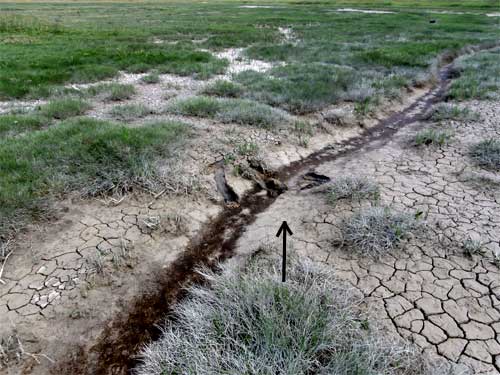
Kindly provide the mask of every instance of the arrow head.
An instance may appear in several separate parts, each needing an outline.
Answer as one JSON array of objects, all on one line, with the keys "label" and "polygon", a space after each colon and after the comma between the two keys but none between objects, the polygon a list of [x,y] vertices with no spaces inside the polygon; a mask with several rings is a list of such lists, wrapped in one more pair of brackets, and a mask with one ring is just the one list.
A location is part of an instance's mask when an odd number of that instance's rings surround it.
[{"label": "arrow head", "polygon": [[276,237],[279,237],[283,231],[285,236],[287,232],[289,235],[293,235],[293,233],[289,227],[286,221],[283,221],[276,235]]}]

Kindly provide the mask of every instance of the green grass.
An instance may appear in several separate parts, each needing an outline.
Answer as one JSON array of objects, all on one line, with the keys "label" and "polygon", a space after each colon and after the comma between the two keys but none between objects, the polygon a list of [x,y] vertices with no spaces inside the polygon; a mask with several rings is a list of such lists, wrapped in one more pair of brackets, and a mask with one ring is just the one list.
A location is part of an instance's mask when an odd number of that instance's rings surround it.
[{"label": "green grass", "polygon": [[281,282],[279,272],[273,261],[259,259],[242,271],[235,271],[223,267],[222,274],[215,274],[207,270],[202,270],[210,287],[195,286],[190,288],[185,299],[174,307],[174,320],[166,322],[161,338],[143,349],[137,371],[138,375],[199,374],[297,375],[301,374],[370,375],[436,374],[415,348],[402,341],[387,337],[375,322],[376,318],[363,313],[359,307],[360,297],[325,270],[306,263],[289,263],[287,273],[287,283]]},{"label": "green grass", "polygon": [[466,56],[460,59],[456,64],[456,68],[462,71],[459,78],[453,81],[449,89],[448,96],[452,99],[460,100],[475,99],[496,99],[500,98],[500,64],[498,63],[500,51],[498,48],[496,50],[483,52],[470,56]]},{"label": "green grass", "polygon": [[96,85],[91,86],[82,92],[82,95],[87,96],[101,96],[103,100],[110,101],[121,101],[131,99],[136,92],[136,90],[134,86],[130,84],[110,83],[101,83]]},{"label": "green grass", "polygon": [[27,114],[25,115],[0,115],[0,139],[6,137],[23,133],[29,133],[30,131],[34,131],[39,130],[47,126],[51,122],[47,117],[36,114]]},{"label": "green grass", "polygon": [[40,113],[45,116],[54,119],[63,120],[68,118],[77,116],[82,115],[91,108],[90,104],[80,99],[74,99],[71,98],[67,99],[62,99],[54,100],[45,105],[40,107]]},{"label": "green grass", "polygon": [[223,101],[215,98],[203,96],[197,96],[184,99],[176,100],[173,104],[168,107],[168,110],[175,113],[183,115],[191,116],[204,117],[214,117],[217,113],[221,111],[223,107]]},{"label": "green grass", "polygon": [[[277,67],[269,74],[259,75],[246,89],[249,98],[259,98],[270,88],[269,97],[264,97],[263,101],[298,111],[314,110],[331,100],[342,100],[346,83],[337,77],[339,71],[353,69],[347,89],[380,90],[375,87],[393,74],[409,82],[428,70],[436,56],[446,50],[456,50],[465,45],[498,40],[497,19],[471,14],[429,14],[423,11],[424,5],[432,8],[492,10],[499,5],[490,0],[461,2],[396,0],[386,1],[275,1],[276,8],[240,9],[242,2],[220,1],[206,3],[193,1],[152,3],[142,2],[118,3],[109,2],[89,3],[4,3],[0,5],[0,40],[5,42],[0,44],[0,99],[47,96],[56,87],[73,82],[93,82],[114,76],[121,70],[132,72],[145,72],[156,68],[157,72],[192,76],[199,79],[209,78],[224,71],[228,63],[203,49],[217,50],[232,47],[249,47],[246,54],[254,58],[287,63],[286,67]],[[347,5],[395,10],[395,14],[374,15],[354,13],[337,13],[333,9]],[[291,27],[298,43],[285,44],[277,27]],[[304,82],[299,81],[302,73],[310,70],[312,75],[304,75]],[[436,20],[436,24],[428,24],[431,17]],[[331,72],[337,79],[328,79]],[[164,43],[153,43],[160,38]],[[319,99],[312,94],[317,90]],[[372,82],[369,77],[379,77]]]},{"label": "green grass", "polygon": [[477,165],[483,168],[488,169],[495,171],[500,171],[500,140],[493,138],[491,138],[480,142],[472,146],[469,153],[472,158]]},{"label": "green grass", "polygon": [[299,114],[314,111],[341,100],[349,89],[354,87],[355,77],[355,71],[349,68],[319,64],[294,64],[289,66],[274,68],[272,76],[263,73],[249,72],[243,72],[234,79],[245,87],[246,96],[255,100],[261,101],[274,106],[278,106],[288,111]]},{"label": "green grass", "polygon": [[136,119],[142,118],[152,113],[152,110],[141,104],[127,104],[123,105],[119,105],[114,107],[110,110],[110,115],[119,120],[130,121]]},{"label": "green grass", "polygon": [[139,186],[149,179],[154,179],[156,174],[155,163],[159,157],[168,157],[173,147],[186,133],[186,126],[180,123],[159,123],[131,129],[120,125],[84,118],[64,121],[53,127],[16,138],[0,139],[0,237],[6,235],[11,225],[18,225],[40,215],[42,205],[46,198],[54,195],[76,190],[85,195],[95,195],[126,191],[135,186]]},{"label": "green grass", "polygon": [[197,96],[189,98],[177,100],[170,105],[167,110],[171,112],[183,115],[214,118],[224,123],[234,123],[242,125],[247,125],[270,129],[289,123],[288,116],[283,112],[264,104],[249,100],[239,99],[221,99],[205,96]]},{"label": "green grass", "polygon": [[444,104],[445,103],[438,105],[433,109],[432,120],[437,121],[451,120],[460,121],[475,121],[479,120],[479,114],[473,111],[466,107],[462,108],[454,105]]},{"label": "green grass", "polygon": [[424,145],[427,146],[431,145],[434,146],[442,146],[446,144],[451,140],[452,134],[448,131],[444,131],[433,129],[427,129],[421,131],[416,134],[414,138],[414,142],[416,146],[420,146]]},{"label": "green grass", "polygon": [[243,87],[240,85],[231,81],[223,80],[218,80],[213,83],[209,85],[203,90],[203,94],[207,95],[223,97],[230,97],[235,98],[240,97],[243,93]]},{"label": "green grass", "polygon": [[141,80],[143,83],[150,84],[155,84],[160,82],[160,78],[158,73],[154,72],[152,72],[142,77]]}]

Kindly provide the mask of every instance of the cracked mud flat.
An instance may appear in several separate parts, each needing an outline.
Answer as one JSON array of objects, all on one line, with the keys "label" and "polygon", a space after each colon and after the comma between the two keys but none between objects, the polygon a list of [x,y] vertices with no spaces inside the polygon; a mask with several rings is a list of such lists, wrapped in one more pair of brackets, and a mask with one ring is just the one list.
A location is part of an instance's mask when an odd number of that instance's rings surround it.
[{"label": "cracked mud flat", "polygon": [[[257,142],[262,149],[262,158],[274,169],[302,158],[330,143],[340,142],[359,133],[362,129],[358,127],[337,129],[329,124],[315,137],[311,138],[307,149],[292,142],[288,129],[274,132],[195,118],[158,114],[133,122],[129,126],[141,126],[146,119],[178,119],[192,126],[193,134],[183,155],[176,163],[183,166],[173,173],[194,178],[201,191],[193,195],[166,194],[158,198],[130,195],[123,200],[83,200],[78,197],[70,197],[56,204],[57,220],[31,226],[25,233],[20,233],[11,245],[13,251],[5,265],[0,284],[0,338],[14,344],[0,341],[3,349],[9,349],[7,365],[0,361],[0,373],[16,374],[21,373],[107,373],[109,369],[123,371],[123,364],[128,365],[130,354],[137,351],[138,346],[158,333],[154,325],[168,309],[168,303],[176,299],[169,294],[176,295],[197,262],[208,262],[223,253],[200,252],[198,257],[184,249],[206,223],[216,220],[223,207],[222,198],[216,188],[215,167],[224,155],[233,151],[242,140]],[[202,88],[202,83],[191,78],[162,75],[160,84],[146,85],[138,83],[141,75],[123,74],[112,82],[135,84],[138,94],[123,103],[146,103],[159,110],[165,105],[165,96],[172,97],[191,95]],[[114,354],[98,343],[121,341],[111,334],[115,323],[135,309],[142,311],[131,326],[120,326],[118,337],[126,327],[129,337],[119,345],[120,362],[116,366]],[[240,197],[252,187],[252,182],[233,176],[226,167],[226,180]],[[103,119],[115,103],[104,103],[94,100],[90,116]],[[215,228],[213,237],[223,242],[224,228]],[[266,200],[257,195],[249,205],[256,207]],[[99,369],[84,366],[97,362],[103,360]],[[64,361],[71,362],[67,367],[55,367]],[[421,94],[417,89],[408,100]]]},{"label": "cracked mud flat", "polygon": [[[337,248],[334,244],[341,236],[339,227],[342,220],[368,204],[339,202],[335,207],[328,205],[323,187],[300,192],[299,180],[295,182],[295,189],[280,196],[265,213],[261,214],[240,240],[236,257],[246,258],[249,250],[274,242],[277,224],[286,219],[295,233],[289,242],[296,253],[327,265],[342,279],[346,280],[364,294],[366,305],[375,312],[388,331],[409,339],[431,356],[443,357],[456,365],[454,374],[466,369],[475,374],[498,374],[500,370],[500,268],[493,261],[493,254],[500,251],[500,191],[476,184],[470,176],[481,171],[469,163],[467,154],[468,146],[484,138],[500,136],[500,113],[496,102],[470,102],[464,104],[481,114],[481,120],[463,123],[451,122],[445,124],[455,130],[455,137],[450,145],[439,148],[417,148],[409,144],[413,133],[428,124],[417,122],[399,132],[390,140],[378,140],[345,157],[317,166],[314,172],[332,178],[347,175],[369,176],[380,185],[382,204],[395,210],[412,213],[423,212],[427,222],[426,232],[408,240],[402,249],[393,251],[379,260],[361,258],[354,253]],[[485,254],[470,257],[464,254],[462,244],[468,238],[478,239],[484,244]]]},{"label": "cracked mud flat", "polygon": [[[299,177],[320,162],[332,162],[316,169],[316,174],[334,178],[341,170],[336,161],[344,153],[356,165],[360,154],[372,155],[358,149],[367,142],[372,153],[383,145],[377,144],[394,133],[410,119],[416,120],[442,92],[442,86],[418,100],[406,110],[390,117],[361,137],[356,137],[362,128],[329,129],[310,140],[309,149],[285,142],[285,135],[247,128],[224,125],[208,120],[181,118],[192,125],[197,136],[188,148],[185,163],[194,175],[200,175],[207,194],[194,200],[190,197],[162,197],[151,202],[129,197],[123,202],[95,202],[67,201],[61,203],[60,208],[67,211],[56,223],[36,227],[21,237],[18,245],[22,250],[14,253],[3,276],[6,285],[0,285],[0,314],[8,318],[0,327],[0,335],[16,334],[22,341],[24,351],[30,354],[16,366],[10,368],[10,373],[125,373],[134,362],[130,357],[140,345],[159,334],[154,325],[182,293],[181,287],[193,279],[193,268],[200,263],[211,264],[231,256],[241,233],[248,228],[238,247],[235,260],[244,258],[246,253],[275,235],[276,224],[285,218],[293,224],[295,233],[302,241],[294,240],[295,248],[314,258],[336,266],[334,253],[316,232],[315,220],[325,214],[320,208],[326,206],[320,195],[309,190],[299,193],[292,188],[302,186]],[[241,198],[240,204],[223,209],[213,181],[214,165],[232,146],[228,139],[228,132],[237,138],[254,140],[266,146],[262,156],[272,168],[284,168],[280,177],[289,182],[292,192],[283,195],[266,211],[275,199],[257,186],[251,190],[251,183],[226,173],[227,182]],[[154,86],[156,96],[169,89],[176,95],[193,94],[190,79],[173,87]],[[464,336],[453,338],[467,340],[458,357],[468,358],[465,351],[472,351],[480,340],[468,338],[463,327]],[[485,325],[497,336],[482,341],[494,350],[493,341],[498,339],[498,319]],[[305,199],[308,216],[294,219],[292,215],[300,201],[295,199]],[[442,242],[462,232],[452,224]],[[150,94],[145,87],[139,91],[138,100]],[[328,148],[310,156],[311,152],[322,149],[326,144],[335,144],[334,149]],[[499,356],[489,352],[492,362],[480,364],[492,366]],[[455,345],[440,342],[430,346],[438,348]],[[216,147],[206,141],[208,133],[212,140],[220,141]],[[422,319],[422,324],[439,324],[427,317]],[[333,233],[335,224],[324,224],[325,229]],[[416,91],[407,103],[421,95],[422,91]],[[279,209],[281,202],[285,202],[286,215]],[[468,316],[463,325],[477,321]],[[139,76],[124,77],[136,83]],[[486,232],[492,239],[496,233],[493,229]],[[486,276],[493,266],[484,265]],[[375,299],[376,293],[371,291],[368,298]],[[475,130],[481,134],[482,128],[475,124]],[[411,182],[410,174],[400,173]],[[341,214],[348,214],[352,208],[346,208]],[[249,226],[259,213],[255,226]],[[491,283],[488,288],[499,293]],[[494,112],[485,116],[494,119]],[[388,323],[397,320],[389,316]],[[487,244],[493,249],[494,240]],[[446,159],[440,150],[440,159]]]}]

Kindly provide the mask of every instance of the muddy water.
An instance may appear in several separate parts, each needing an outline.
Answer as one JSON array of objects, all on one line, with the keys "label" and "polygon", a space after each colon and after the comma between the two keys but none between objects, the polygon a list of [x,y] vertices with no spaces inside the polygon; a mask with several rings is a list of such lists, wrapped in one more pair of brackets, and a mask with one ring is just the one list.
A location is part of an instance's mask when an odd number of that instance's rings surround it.
[{"label": "muddy water", "polygon": [[[198,265],[212,266],[231,257],[236,243],[248,225],[254,221],[257,215],[269,208],[281,191],[273,190],[274,183],[264,185],[260,184],[239,199],[239,204],[229,204],[223,212],[203,229],[190,243],[183,255],[167,268],[158,272],[155,285],[149,287],[131,303],[127,311],[111,320],[95,345],[88,351],[82,348],[80,352],[69,354],[66,362],[58,364],[54,369],[53,373],[104,374],[128,374],[135,364],[133,357],[145,343],[158,337],[160,333],[156,325],[161,322],[174,303],[184,296],[184,287],[194,282],[202,282],[194,271]],[[443,97],[452,71],[451,63],[441,69],[437,86],[406,109],[387,118],[358,136],[343,143],[333,145],[285,167],[278,172],[277,179],[286,184],[291,189],[296,190],[316,184],[324,183],[324,177],[313,172],[318,165],[346,156],[362,147],[377,148],[404,126],[425,119],[431,106]],[[216,178],[224,189],[228,188],[221,171]],[[234,203],[236,197],[228,191],[227,201]]]}]

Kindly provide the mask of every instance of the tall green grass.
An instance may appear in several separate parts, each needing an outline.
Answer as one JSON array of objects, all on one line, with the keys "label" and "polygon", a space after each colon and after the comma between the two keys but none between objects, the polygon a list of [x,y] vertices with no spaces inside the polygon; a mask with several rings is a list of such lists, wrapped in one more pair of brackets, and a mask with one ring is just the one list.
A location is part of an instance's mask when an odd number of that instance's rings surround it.
[{"label": "tall green grass", "polygon": [[175,144],[186,134],[186,125],[170,122],[152,124],[132,129],[116,124],[84,118],[80,118],[66,121],[42,131],[34,132],[18,138],[0,138],[0,236],[6,235],[11,225],[22,223],[40,215],[44,200],[48,197],[73,191],[77,191],[85,195],[95,195],[126,191],[134,187],[139,187],[148,179],[154,179],[156,174],[155,164],[159,157],[169,157]]}]

